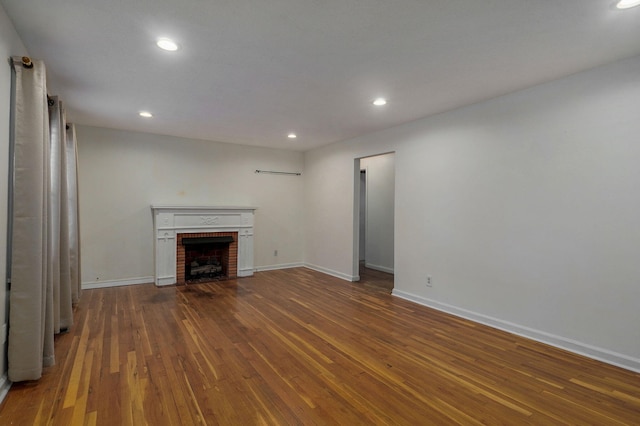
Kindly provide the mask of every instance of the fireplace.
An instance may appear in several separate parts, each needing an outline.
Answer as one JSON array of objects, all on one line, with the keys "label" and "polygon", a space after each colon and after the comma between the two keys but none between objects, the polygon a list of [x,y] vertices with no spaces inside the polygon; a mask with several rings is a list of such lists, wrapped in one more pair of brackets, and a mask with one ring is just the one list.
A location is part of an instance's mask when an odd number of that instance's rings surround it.
[{"label": "fireplace", "polygon": [[176,284],[206,282],[237,278],[237,246],[238,232],[213,232],[211,233],[178,233],[176,248]]},{"label": "fireplace", "polygon": [[[155,283],[159,286],[185,283],[192,279],[221,279],[220,274],[230,278],[244,277],[253,275],[253,229],[255,207],[164,206],[153,205],[154,243]],[[190,259],[187,267],[187,255]],[[197,247],[202,245],[210,248]]]}]

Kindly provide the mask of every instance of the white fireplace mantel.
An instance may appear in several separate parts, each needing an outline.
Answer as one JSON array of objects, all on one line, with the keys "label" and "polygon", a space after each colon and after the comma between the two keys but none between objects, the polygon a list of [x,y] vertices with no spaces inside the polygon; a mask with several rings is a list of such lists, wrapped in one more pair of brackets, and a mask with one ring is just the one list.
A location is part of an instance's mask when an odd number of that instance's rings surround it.
[{"label": "white fireplace mantel", "polygon": [[154,232],[154,251],[155,277],[154,281],[157,286],[176,284],[176,255],[177,233],[238,232],[238,266],[237,277],[252,276],[254,271],[253,260],[253,232],[255,207],[219,206],[188,206],[152,205]]}]

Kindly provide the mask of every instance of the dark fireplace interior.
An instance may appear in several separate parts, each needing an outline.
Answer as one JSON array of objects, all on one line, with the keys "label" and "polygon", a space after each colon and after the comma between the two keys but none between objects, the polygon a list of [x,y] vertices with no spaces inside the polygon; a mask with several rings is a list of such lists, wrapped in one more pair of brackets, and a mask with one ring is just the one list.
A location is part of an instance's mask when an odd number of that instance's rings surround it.
[{"label": "dark fireplace interior", "polygon": [[234,238],[230,236],[220,236],[216,237],[206,237],[182,238],[182,243],[185,249],[185,282],[189,283],[219,280],[228,278],[229,258],[229,245],[234,242]]}]

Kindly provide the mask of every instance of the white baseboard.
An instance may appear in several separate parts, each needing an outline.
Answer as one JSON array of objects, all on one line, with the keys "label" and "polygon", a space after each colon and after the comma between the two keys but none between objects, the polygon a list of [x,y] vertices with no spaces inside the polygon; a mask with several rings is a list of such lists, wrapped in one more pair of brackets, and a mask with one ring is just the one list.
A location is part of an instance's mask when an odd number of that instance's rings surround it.
[{"label": "white baseboard", "polygon": [[149,277],[129,278],[125,279],[109,280],[90,282],[82,282],[82,289],[91,289],[111,287],[123,286],[143,284],[150,283],[154,283],[154,276],[147,276]]},{"label": "white baseboard", "polygon": [[238,269],[237,276],[239,278],[248,277],[253,275],[255,271],[253,268],[247,268],[243,269]]},{"label": "white baseboard", "polygon": [[367,263],[365,260],[365,267],[371,269],[392,274],[394,274],[394,269],[392,268],[387,267],[373,264]]},{"label": "white baseboard", "polygon": [[305,263],[303,266],[307,268],[339,278],[347,281],[354,282],[359,280],[361,278],[358,276],[354,276],[335,271],[326,268],[311,264]]},{"label": "white baseboard", "polygon": [[640,359],[629,356],[549,333],[516,324],[460,308],[410,293],[394,289],[392,295],[441,311],[498,329],[533,340],[537,341],[597,360],[636,372],[640,372]]},{"label": "white baseboard", "polygon": [[8,378],[6,374],[5,374],[0,377],[0,404],[3,402],[10,388],[12,383],[8,380]]},{"label": "white baseboard", "polygon": [[290,263],[280,264],[261,266],[255,268],[255,271],[258,272],[269,271],[273,270],[288,269],[292,268],[303,267],[304,263],[300,262],[298,263]]}]

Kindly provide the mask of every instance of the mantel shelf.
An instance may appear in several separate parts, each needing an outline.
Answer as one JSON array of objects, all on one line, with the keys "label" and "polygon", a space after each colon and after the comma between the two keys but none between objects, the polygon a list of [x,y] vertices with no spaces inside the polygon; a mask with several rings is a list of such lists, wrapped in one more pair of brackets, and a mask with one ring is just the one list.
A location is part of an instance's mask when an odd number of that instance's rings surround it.
[{"label": "mantel shelf", "polygon": [[244,206],[200,206],[194,205],[192,206],[188,205],[151,205],[151,210],[169,210],[173,211],[196,210],[225,211],[232,210],[251,211],[255,211],[258,207]]}]

